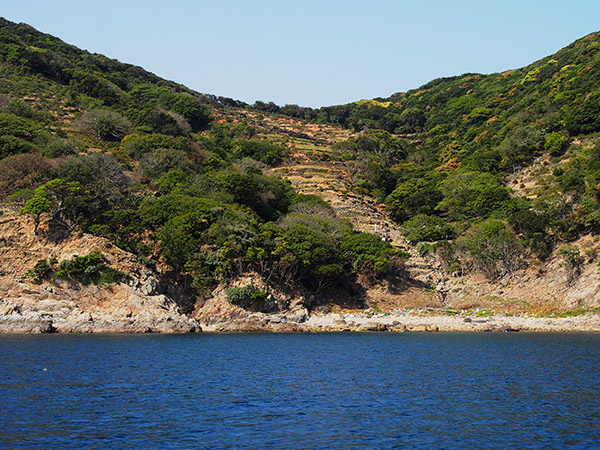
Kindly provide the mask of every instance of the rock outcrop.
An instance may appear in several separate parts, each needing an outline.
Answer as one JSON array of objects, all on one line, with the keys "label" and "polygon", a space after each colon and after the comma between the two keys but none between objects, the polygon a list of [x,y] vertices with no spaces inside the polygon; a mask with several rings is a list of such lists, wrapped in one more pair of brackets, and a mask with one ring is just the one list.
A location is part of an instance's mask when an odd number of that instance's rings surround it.
[{"label": "rock outcrop", "polygon": [[[135,332],[187,333],[201,331],[198,321],[183,314],[173,299],[159,292],[157,280],[151,271],[136,261],[134,256],[113,246],[104,238],[83,234],[53,241],[44,234],[44,222],[39,228],[42,232],[35,236],[33,232],[34,224],[30,218],[17,215],[15,211],[4,209],[0,219],[0,298],[0,332],[16,333]],[[113,285],[83,285],[77,282],[53,278],[37,282],[26,274],[38,260],[54,258],[61,260],[69,259],[76,255],[84,255],[99,250],[105,255],[108,265],[131,276],[126,282]]]},{"label": "rock outcrop", "polygon": [[40,285],[38,290],[33,290],[25,284],[11,286],[8,293],[3,293],[0,303],[0,332],[17,332],[22,333],[45,332],[76,333],[101,332],[107,333],[120,332],[135,332],[188,333],[202,330],[197,321],[182,314],[174,303],[163,295],[145,295],[129,286],[122,284],[108,288],[86,287],[74,290],[68,288],[60,289],[55,285],[47,284]]}]

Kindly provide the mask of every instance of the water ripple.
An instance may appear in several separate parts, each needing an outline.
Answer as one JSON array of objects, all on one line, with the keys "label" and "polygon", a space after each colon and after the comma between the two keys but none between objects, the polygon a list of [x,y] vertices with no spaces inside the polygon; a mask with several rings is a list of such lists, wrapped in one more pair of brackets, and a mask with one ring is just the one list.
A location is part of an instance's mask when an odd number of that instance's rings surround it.
[{"label": "water ripple", "polygon": [[598,334],[380,334],[373,334],[128,336],[55,336],[0,336],[0,392],[4,401],[0,413],[0,448],[120,449],[124,448],[197,449],[497,449],[516,448],[539,449],[600,449],[600,396],[596,385],[600,367]]}]

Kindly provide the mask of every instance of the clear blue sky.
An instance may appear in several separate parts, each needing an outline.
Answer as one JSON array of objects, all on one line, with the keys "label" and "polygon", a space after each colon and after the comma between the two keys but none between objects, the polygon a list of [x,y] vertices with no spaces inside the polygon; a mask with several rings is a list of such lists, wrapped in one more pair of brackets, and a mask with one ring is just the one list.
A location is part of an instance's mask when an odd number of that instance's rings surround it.
[{"label": "clear blue sky", "polygon": [[146,68],[160,76],[184,84],[197,91],[230,97],[252,103],[257,100],[314,107],[346,103],[366,98],[382,97],[417,87],[435,78],[471,72],[490,73],[524,66],[548,55],[591,32],[600,30],[600,0],[505,0],[499,1],[397,0],[304,0],[300,1],[272,0],[119,0],[88,1],[62,0],[5,0],[0,8],[0,15],[15,22],[24,22],[82,48]]}]

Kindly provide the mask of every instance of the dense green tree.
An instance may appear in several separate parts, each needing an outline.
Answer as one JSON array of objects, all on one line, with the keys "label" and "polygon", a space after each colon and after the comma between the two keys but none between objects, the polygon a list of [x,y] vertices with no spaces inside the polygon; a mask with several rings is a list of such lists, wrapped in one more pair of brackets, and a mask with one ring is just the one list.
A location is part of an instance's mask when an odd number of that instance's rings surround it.
[{"label": "dense green tree", "polygon": [[210,111],[206,106],[201,104],[196,98],[188,95],[179,95],[173,103],[171,107],[172,111],[181,115],[189,124],[194,132],[200,131],[206,128],[210,121]]},{"label": "dense green tree", "polygon": [[428,241],[435,241],[451,239],[454,237],[454,228],[442,218],[436,216],[421,214],[419,214],[402,223],[402,227],[406,238],[413,242]]},{"label": "dense green tree", "polygon": [[515,210],[509,217],[509,222],[515,232],[519,233],[525,243],[537,253],[541,257],[545,257],[549,255],[552,250],[552,237],[548,232],[550,225],[550,218],[545,214],[536,212],[527,208]]},{"label": "dense green tree", "polygon": [[0,112],[0,159],[13,154],[26,153],[33,152],[38,150],[38,143],[45,139],[45,134],[40,126],[32,120],[14,115],[10,113],[4,113]]},{"label": "dense green tree", "polygon": [[345,258],[349,260],[355,272],[371,279],[380,279],[386,276],[395,276],[402,267],[403,260],[408,256],[400,251],[393,248],[391,244],[382,239],[377,235],[366,233],[350,233],[345,235],[341,243],[341,250]]},{"label": "dense green tree", "polygon": [[553,132],[546,136],[546,139],[544,144],[544,148],[549,152],[551,156],[559,156],[567,149],[568,145],[568,133],[564,132]]},{"label": "dense green tree", "polygon": [[84,201],[82,197],[81,187],[78,182],[70,182],[60,179],[53,179],[42,185],[36,189],[32,198],[26,202],[21,211],[22,214],[30,214],[34,216],[35,224],[34,235],[36,235],[42,213],[49,213],[51,221],[60,221],[72,227],[77,223],[78,214]]},{"label": "dense green tree", "polygon": [[508,190],[500,185],[496,177],[488,173],[472,172],[464,172],[460,171],[452,174],[440,184],[440,189],[444,197],[437,206],[436,209],[443,211],[449,215],[452,219],[459,220],[467,218],[472,218],[480,216],[484,217],[497,210],[502,210],[509,200],[510,196]]},{"label": "dense green tree", "polygon": [[396,188],[385,200],[386,205],[398,221],[402,222],[417,214],[432,214],[439,201],[442,200],[442,193],[431,181],[420,178],[414,178],[399,184]]},{"label": "dense green tree", "polygon": [[466,248],[476,267],[490,279],[494,279],[505,273],[513,275],[516,270],[524,266],[524,254],[523,249],[514,231],[506,224],[503,221],[495,219],[489,219],[472,227],[462,240],[462,243]]}]

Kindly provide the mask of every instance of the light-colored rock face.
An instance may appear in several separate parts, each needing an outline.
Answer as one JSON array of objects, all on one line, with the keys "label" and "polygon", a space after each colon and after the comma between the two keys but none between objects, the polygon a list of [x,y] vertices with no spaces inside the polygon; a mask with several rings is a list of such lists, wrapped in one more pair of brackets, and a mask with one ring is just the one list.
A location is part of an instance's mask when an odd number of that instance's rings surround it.
[{"label": "light-colored rock face", "polygon": [[246,309],[234,304],[227,298],[226,291],[228,287],[242,287],[252,283],[255,289],[266,291],[272,291],[257,273],[247,273],[225,285],[217,287],[205,301],[197,304],[197,308],[193,315],[200,323],[214,328],[215,324],[223,323],[244,322],[257,320],[262,323],[274,324],[285,323],[301,323],[307,319],[309,314],[302,295],[292,289],[286,289],[281,287],[267,297],[266,301],[256,304],[247,305]]},{"label": "light-colored rock face", "polygon": [[[146,295],[132,287],[125,284],[107,287],[80,287],[76,290],[72,290],[67,286],[60,290],[48,284],[39,285],[39,291],[33,291],[29,285],[22,283],[7,291],[0,300],[0,331],[7,332],[145,332],[188,332],[201,331],[197,321],[182,314],[174,303],[163,295]],[[48,294],[48,288],[58,292]]]},{"label": "light-colored rock face", "polygon": [[[150,271],[136,261],[134,256],[113,246],[105,239],[89,235],[72,236],[59,242],[52,242],[42,236],[33,236],[33,222],[28,218],[5,211],[0,219],[0,256],[0,332],[186,332],[202,331],[197,321],[181,313],[173,300],[157,292],[157,281]],[[129,281],[117,285],[85,286],[78,283],[56,279],[47,280],[37,283],[25,274],[40,259],[56,258],[60,260],[69,259],[76,255],[84,255],[99,250],[105,255],[108,265],[131,275]]]}]

